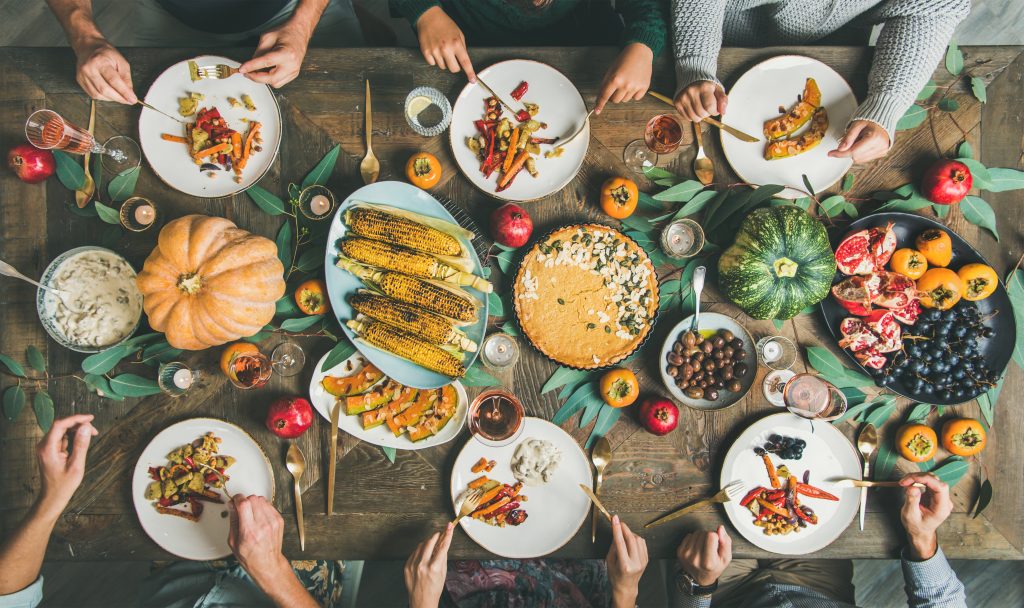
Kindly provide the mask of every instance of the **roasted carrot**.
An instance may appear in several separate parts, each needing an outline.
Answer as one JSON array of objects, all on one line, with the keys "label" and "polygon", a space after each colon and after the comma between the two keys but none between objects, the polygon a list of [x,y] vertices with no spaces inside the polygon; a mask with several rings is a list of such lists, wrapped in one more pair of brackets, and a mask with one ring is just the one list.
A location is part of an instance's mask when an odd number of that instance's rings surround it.
[{"label": "roasted carrot", "polygon": [[246,136],[241,157],[238,162],[239,168],[244,168],[247,163],[249,158],[251,155],[253,142],[261,127],[261,123],[253,121],[250,124],[250,128]]},{"label": "roasted carrot", "polygon": [[172,142],[184,144],[188,144],[189,140],[185,137],[169,134],[163,133],[165,134],[161,134],[161,139]]},{"label": "roasted carrot", "polygon": [[497,510],[512,500],[511,496],[503,496],[502,498],[494,502],[494,504],[488,506],[483,509],[479,510],[472,514],[472,517],[477,518],[486,518],[488,515]]},{"label": "roasted carrot", "polygon": [[233,132],[231,135],[232,151],[231,155],[233,160],[236,161],[241,158],[243,152],[243,148],[241,134],[237,132]]},{"label": "roasted carrot", "polygon": [[520,137],[520,130],[517,126],[511,133],[508,150],[512,153],[506,155],[503,165],[503,172],[508,172],[513,161],[513,157]]},{"label": "roasted carrot", "polygon": [[505,490],[504,486],[499,484],[499,485],[483,494],[478,503],[481,506],[485,505]]},{"label": "roasted carrot", "polygon": [[766,451],[762,457],[773,489],[778,489],[782,487],[774,465],[770,457]]},{"label": "roasted carrot", "polygon": [[756,500],[762,508],[770,511],[787,519],[789,518],[789,512],[787,508],[777,506],[762,498],[758,497]]},{"label": "roasted carrot", "polygon": [[198,160],[210,156],[227,152],[231,146],[229,143],[220,143],[195,153],[194,158]]},{"label": "roasted carrot", "polygon": [[504,172],[497,185],[499,191],[507,187],[515,176],[523,167],[527,159],[530,155],[527,150],[523,150],[516,156],[509,169]]},{"label": "roasted carrot", "polygon": [[468,484],[468,489],[475,489],[480,487],[486,484],[490,480],[485,476],[481,476],[476,479],[472,481]]},{"label": "roasted carrot", "polygon": [[475,473],[479,473],[485,469],[488,463],[487,458],[482,457],[471,467],[471,472]]}]

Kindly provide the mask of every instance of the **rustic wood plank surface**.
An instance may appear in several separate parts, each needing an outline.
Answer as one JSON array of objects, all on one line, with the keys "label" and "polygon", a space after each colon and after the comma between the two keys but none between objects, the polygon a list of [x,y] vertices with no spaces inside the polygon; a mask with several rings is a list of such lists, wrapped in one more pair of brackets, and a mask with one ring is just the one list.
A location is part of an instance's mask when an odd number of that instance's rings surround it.
[{"label": "rustic wood plank surface", "polygon": [[[216,370],[217,349],[188,356],[205,371],[198,388],[179,400],[160,396],[116,402],[98,398],[72,377],[49,382],[59,417],[75,411],[95,413],[101,435],[93,442],[87,475],[49,546],[50,559],[160,559],[169,557],[144,534],[131,507],[130,473],[142,448],[161,428],[198,414],[224,417],[246,428],[279,464],[275,472],[278,489],[291,482],[283,465],[286,446],[262,426],[266,405],[280,394],[305,393],[314,362],[331,346],[327,340],[299,338],[311,362],[294,378],[275,377],[267,388],[253,392],[236,391]],[[434,85],[453,99],[465,83],[461,77],[426,68],[417,52],[406,49],[321,50],[309,52],[301,77],[278,92],[286,128],[280,156],[261,185],[282,195],[288,181],[299,181],[335,142],[343,151],[329,186],[342,196],[360,185],[357,166],[363,152],[362,111],[364,78],[374,84],[374,147],[382,164],[381,179],[400,179],[406,157],[417,148],[435,152],[446,167],[439,191],[463,205],[480,221],[495,203],[457,174],[445,134],[430,141],[411,132],[402,114],[403,97],[416,85]],[[308,544],[305,553],[299,553],[290,491],[277,492],[277,507],[286,515],[286,554],[294,558],[403,558],[428,531],[442,527],[451,508],[446,485],[456,450],[467,438],[465,431],[449,445],[416,452],[400,452],[392,465],[376,447],[343,435],[333,518],[324,516],[328,426],[320,420],[299,442],[309,461],[304,496]],[[627,415],[608,433],[615,452],[604,489],[605,503],[636,529],[662,512],[714,491],[720,460],[731,440],[752,421],[773,410],[755,390],[734,407],[714,414],[683,409],[679,429],[663,439],[648,435]],[[1021,47],[965,47],[968,70],[989,82],[989,103],[982,108],[964,85],[939,67],[934,78],[961,106],[955,113],[936,113],[926,125],[898,134],[895,148],[885,159],[853,168],[857,181],[850,198],[907,183],[930,161],[968,139],[988,165],[1020,168],[1024,128],[1020,98],[1024,65]],[[1024,484],[1019,471],[1024,458],[1023,410],[1014,407],[1024,386],[1024,373],[1010,364],[990,446],[953,491],[957,510],[940,532],[948,556],[1021,559],[1024,545]],[[5,172],[0,178],[0,256],[28,274],[39,274],[50,260],[71,247],[102,242],[124,253],[137,268],[151,249],[155,234],[131,235],[66,210],[74,196],[53,179],[44,186],[27,186]],[[5,49],[0,69],[0,141],[6,148],[22,140],[22,120],[35,108],[49,107],[84,125],[90,104],[73,79],[73,56],[68,49]],[[621,151],[664,106],[651,98],[609,108],[593,121],[590,153],[579,176],[561,192],[529,207],[538,232],[572,219],[606,220],[595,206],[597,187],[606,176],[623,172]],[[6,461],[0,472],[0,525],[6,532],[19,521],[39,484],[32,448],[40,435],[29,405],[16,421],[0,423],[0,442]],[[21,360],[29,343],[41,347],[54,374],[78,374],[82,357],[50,343],[36,319],[32,287],[4,280],[0,351]],[[198,200],[169,189],[144,165],[136,192],[156,200],[170,217],[196,212],[226,216],[245,228],[273,238],[281,221],[263,213],[244,195],[215,200]],[[894,493],[871,493],[867,531],[857,532],[856,524],[818,557],[895,557],[902,541]],[[847,78],[862,98],[871,53],[866,48],[804,47],[722,50],[719,71],[727,85],[757,61],[788,51],[822,59]],[[978,247],[1002,274],[1014,265],[1024,245],[1021,192],[985,195],[997,212],[1002,244],[953,213],[948,224]],[[549,63],[570,76],[587,99],[592,101],[613,48],[589,49],[480,49],[473,52],[478,67],[512,57],[529,57]],[[554,365],[525,346],[519,364],[499,378],[523,400],[529,414],[549,418],[559,409],[554,393],[538,394]],[[725,519],[720,508],[710,508],[645,533],[654,555],[668,558],[686,530],[717,525]],[[167,65],[201,52],[189,49],[125,49],[140,94]],[[98,139],[118,133],[136,134],[137,109],[102,102],[97,113]],[[679,315],[668,313],[660,320],[638,369],[642,387],[661,393],[656,348]],[[780,330],[803,345],[824,344],[839,354],[818,316],[801,314]],[[602,524],[596,546],[580,531],[556,556],[599,557],[607,552],[608,528]],[[755,336],[777,332],[770,321],[751,321],[710,288],[704,292],[707,307],[741,319]],[[996,488],[996,499],[982,517],[966,515],[985,473]],[[716,167],[717,185],[737,182],[721,152],[717,132],[704,139]],[[662,162],[681,175],[690,176],[692,131],[686,130],[680,153]],[[673,69],[664,58],[657,63],[652,89],[669,94],[674,91]],[[453,558],[485,556],[485,552],[459,532],[450,551]],[[767,555],[733,533],[737,557]],[[573,419],[564,427],[582,443],[590,433]],[[902,400],[886,431],[898,424],[910,402]],[[946,410],[978,416],[974,402]],[[277,334],[263,345],[273,347],[284,338]],[[852,438],[854,425],[840,426]]]}]

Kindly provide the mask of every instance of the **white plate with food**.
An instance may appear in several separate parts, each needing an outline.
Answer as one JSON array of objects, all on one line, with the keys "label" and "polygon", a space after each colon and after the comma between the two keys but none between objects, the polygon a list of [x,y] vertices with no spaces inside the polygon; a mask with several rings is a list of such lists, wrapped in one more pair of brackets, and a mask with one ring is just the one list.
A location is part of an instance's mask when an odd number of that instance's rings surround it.
[{"label": "white plate with food", "polygon": [[[859,508],[859,488],[839,489],[827,481],[841,478],[862,479],[860,457],[849,440],[830,423],[804,419],[789,413],[778,413],[760,419],[744,431],[731,446],[724,459],[720,481],[722,487],[736,480],[743,482],[744,499],[758,488],[765,488],[752,500],[773,528],[768,534],[764,520],[755,525],[756,515],[739,500],[724,503],[723,507],[733,526],[751,543],[770,552],[788,555],[800,555],[816,552],[826,547],[839,537],[851,524]],[[811,489],[797,488],[797,506],[800,511],[795,528],[779,514],[761,506],[758,497],[790,515],[787,473],[803,483],[806,471]],[[781,488],[776,490],[771,482],[765,458],[770,459]],[[813,495],[819,490],[838,500]],[[782,501],[770,491],[783,491]]]},{"label": "white plate with food", "polygon": [[[563,546],[574,536],[586,519],[590,509],[590,501],[580,488],[580,483],[593,488],[593,479],[589,461],[578,443],[560,427],[540,418],[525,417],[523,429],[516,440],[503,447],[490,447],[471,437],[459,453],[453,466],[450,484],[451,497],[455,505],[470,483],[484,476],[503,485],[513,485],[518,481],[512,469],[518,448],[525,445],[520,455],[528,458],[518,465],[521,477],[537,477],[538,485],[525,485],[515,494],[527,496],[528,501],[514,501],[515,496],[506,496],[511,500],[499,505],[502,496],[478,507],[493,508],[495,515],[484,519],[466,517],[461,520],[461,525],[468,535],[482,547],[499,556],[516,559],[536,558],[550,554]],[[487,518],[496,524],[498,515],[513,517],[511,511],[524,511],[525,519],[517,525],[506,519],[504,527],[487,522]],[[481,462],[493,463],[490,469],[474,473],[472,468]],[[551,449],[558,453],[557,464],[550,466]],[[498,513],[516,503],[518,507]]]},{"label": "white plate with food", "polygon": [[[175,120],[148,108],[142,108],[139,119],[139,139],[142,150],[153,171],[168,185],[189,195],[208,198],[231,196],[251,186],[263,177],[274,163],[282,138],[282,120],[277,100],[269,86],[252,81],[240,74],[224,79],[203,79],[192,82],[189,63],[194,61],[199,67],[223,64],[238,68],[238,61],[218,56],[201,56],[179,62],[166,69],[152,84],[144,99],[149,104],[192,125],[191,131]],[[200,109],[215,109],[226,124],[201,119]],[[207,154],[221,138],[230,148],[222,147]],[[195,130],[198,123],[207,128]],[[202,156],[197,164],[195,156]]]},{"label": "white plate with food", "polygon": [[338,428],[362,441],[381,446],[407,450],[418,450],[447,443],[456,437],[465,425],[468,407],[468,397],[462,384],[456,381],[445,387],[421,390],[409,389],[391,381],[360,353],[356,352],[345,360],[325,371],[321,370],[327,354],[316,365],[310,384],[310,396],[313,406],[329,423],[335,402],[341,400]]},{"label": "white plate with food", "polygon": [[[515,108],[536,106],[536,111],[530,118],[541,125],[526,126],[531,121],[519,121],[508,108],[503,108],[499,117],[489,122],[487,116],[487,101],[492,95],[480,82],[467,84],[454,103],[449,135],[454,157],[460,170],[472,184],[488,195],[508,201],[527,202],[541,199],[557,192],[567,185],[579,172],[589,147],[590,131],[589,122],[584,124],[588,109],[580,93],[567,77],[551,66],[536,61],[517,59],[497,63],[478,72],[478,76],[507,102],[516,104]],[[525,161],[519,171],[511,171],[515,156],[509,164],[510,175],[508,187],[498,188],[504,173],[504,166],[488,171],[484,169],[487,153],[468,141],[483,137],[485,150],[489,142],[488,132],[500,133],[495,141],[510,141],[512,129],[521,125],[520,133],[526,133],[535,126],[540,127],[531,133],[529,161]],[[584,130],[559,152],[554,152],[558,145],[536,141],[568,137],[582,126]],[[510,129],[507,133],[500,123],[503,118],[508,119]],[[527,89],[520,95],[514,95],[524,82]],[[480,130],[478,121],[488,122],[486,131]],[[500,144],[496,144],[497,154],[501,155]]]},{"label": "white plate with food", "polygon": [[[744,142],[722,131],[721,136],[723,151],[730,165],[745,182],[759,185],[778,184],[788,187],[778,195],[789,199],[805,196],[804,174],[816,192],[822,192],[840,180],[853,163],[849,158],[830,158],[827,153],[836,148],[856,110],[857,100],[845,79],[829,66],[808,56],[784,55],[771,58],[752,67],[739,78],[728,93],[729,105],[723,120],[735,128],[760,138],[758,143]],[[787,157],[765,160],[771,141],[781,142],[788,139],[793,141],[773,145],[771,152],[791,154]],[[821,98],[816,100],[813,91],[816,86]],[[824,112],[815,117],[816,108],[824,108]],[[815,135],[816,131],[822,133],[819,140]],[[818,144],[810,145],[817,138]]]},{"label": "white plate with food", "polygon": [[[132,497],[135,510],[145,532],[163,549],[183,559],[206,560],[222,558],[232,554],[227,542],[229,527],[226,499],[215,474],[195,462],[223,470],[229,492],[233,494],[262,495],[273,502],[275,491],[275,482],[270,462],[262,448],[250,435],[236,425],[215,418],[195,418],[176,423],[157,434],[144,449],[134,469],[132,480]],[[194,450],[195,446],[203,447],[203,439],[208,433],[219,440],[213,459],[229,457],[234,461],[209,460],[211,450]],[[173,486],[159,487],[161,498],[148,498],[146,493],[157,490],[153,473],[165,469],[164,483],[170,482]],[[202,482],[175,484],[175,480],[191,479],[193,471],[204,471]],[[173,452],[175,463],[168,459]]]}]

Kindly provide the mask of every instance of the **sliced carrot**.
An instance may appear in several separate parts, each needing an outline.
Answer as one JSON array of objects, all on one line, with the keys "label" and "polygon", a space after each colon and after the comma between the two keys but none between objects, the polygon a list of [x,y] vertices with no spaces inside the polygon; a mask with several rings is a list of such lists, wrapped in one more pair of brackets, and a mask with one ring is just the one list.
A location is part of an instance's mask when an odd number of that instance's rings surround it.
[{"label": "sliced carrot", "polygon": [[471,469],[471,472],[476,473],[483,471],[486,467],[488,463],[487,458],[481,457],[473,466]]},{"label": "sliced carrot", "polygon": [[468,489],[476,489],[485,485],[489,480],[486,476],[481,476],[476,479],[472,481],[468,484]]},{"label": "sliced carrot", "polygon": [[775,466],[773,464],[770,457],[767,453],[764,453],[762,457],[773,489],[777,489],[781,488],[781,483],[776,472]]},{"label": "sliced carrot", "polygon": [[243,152],[243,148],[241,134],[237,132],[233,132],[231,135],[232,151],[232,159],[236,161],[241,158]]},{"label": "sliced carrot", "polygon": [[513,159],[520,135],[520,130],[517,126],[512,132],[509,143],[508,152],[503,163],[503,172],[508,172],[513,161]]},{"label": "sliced carrot", "polygon": [[496,496],[504,490],[504,486],[500,484],[488,491],[483,494],[478,503],[480,505],[486,505],[489,501],[493,500]]},{"label": "sliced carrot", "polygon": [[164,140],[177,143],[188,144],[189,140],[185,137],[169,134],[163,133],[165,134],[161,134],[161,138]]},{"label": "sliced carrot", "polygon": [[485,518],[490,514],[511,501],[511,497],[506,495],[487,507],[472,514],[472,517],[477,518]]},{"label": "sliced carrot", "polygon": [[220,143],[200,151],[193,156],[196,160],[223,153],[229,150],[231,146],[229,143]]},{"label": "sliced carrot", "polygon": [[530,155],[527,150],[523,150],[516,156],[509,169],[504,172],[498,183],[498,189],[501,190],[511,182],[513,177],[522,169],[527,159]]}]

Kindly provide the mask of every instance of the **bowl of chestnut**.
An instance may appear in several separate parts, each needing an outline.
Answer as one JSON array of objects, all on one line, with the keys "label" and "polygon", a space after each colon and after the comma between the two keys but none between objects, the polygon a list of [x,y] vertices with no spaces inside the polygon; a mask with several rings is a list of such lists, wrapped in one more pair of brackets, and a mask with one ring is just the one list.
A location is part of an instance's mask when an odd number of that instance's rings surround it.
[{"label": "bowl of chestnut", "polygon": [[689,407],[704,410],[723,409],[736,403],[749,391],[755,380],[757,364],[753,341],[747,330],[733,318],[718,313],[706,312],[700,315],[698,329],[691,331],[692,316],[684,319],[670,331],[661,351],[660,370],[663,383],[674,398]]}]

